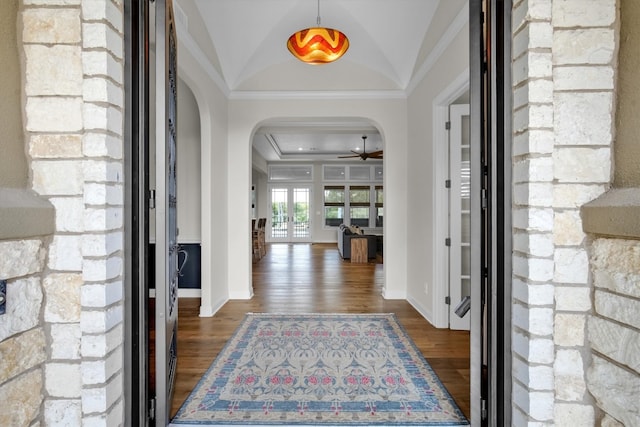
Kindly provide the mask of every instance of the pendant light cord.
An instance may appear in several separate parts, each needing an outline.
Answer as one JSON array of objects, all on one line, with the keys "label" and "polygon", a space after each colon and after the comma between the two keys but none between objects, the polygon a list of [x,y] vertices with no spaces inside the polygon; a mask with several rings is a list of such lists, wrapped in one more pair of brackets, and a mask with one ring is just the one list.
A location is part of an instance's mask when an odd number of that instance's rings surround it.
[{"label": "pendant light cord", "polygon": [[319,27],[321,26],[320,11],[320,0],[317,0],[317,26]]}]

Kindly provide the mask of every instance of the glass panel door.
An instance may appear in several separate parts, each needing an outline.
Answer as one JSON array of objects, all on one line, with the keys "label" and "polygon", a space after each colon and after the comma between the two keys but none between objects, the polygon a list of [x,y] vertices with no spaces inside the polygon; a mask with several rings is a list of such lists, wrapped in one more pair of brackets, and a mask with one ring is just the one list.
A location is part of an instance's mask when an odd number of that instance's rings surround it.
[{"label": "glass panel door", "polygon": [[461,319],[454,311],[462,300],[471,295],[471,274],[470,263],[471,255],[470,232],[470,160],[469,129],[469,105],[451,105],[450,110],[451,131],[450,136],[450,177],[451,181],[450,200],[450,256],[449,279],[450,310],[449,321],[451,329],[457,329],[470,330],[470,315],[468,311]]},{"label": "glass panel door", "polygon": [[276,241],[288,241],[289,232],[288,228],[289,218],[289,210],[288,206],[289,192],[288,188],[271,188],[271,220],[270,231],[271,240]]},{"label": "glass panel door", "polygon": [[304,241],[309,240],[311,236],[310,227],[310,206],[311,202],[310,195],[311,192],[309,188],[293,188],[292,191],[293,201],[292,224],[293,228],[292,233],[293,231],[292,239]]},{"label": "glass panel door", "polygon": [[270,191],[271,199],[271,222],[269,226],[269,233],[270,241],[279,242],[307,242],[311,241],[311,188],[302,186],[273,186]]}]

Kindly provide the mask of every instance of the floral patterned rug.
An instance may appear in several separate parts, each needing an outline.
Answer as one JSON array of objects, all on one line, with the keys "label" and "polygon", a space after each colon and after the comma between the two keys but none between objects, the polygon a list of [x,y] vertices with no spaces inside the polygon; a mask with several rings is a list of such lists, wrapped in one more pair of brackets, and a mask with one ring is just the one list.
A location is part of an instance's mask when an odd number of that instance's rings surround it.
[{"label": "floral patterned rug", "polygon": [[417,349],[393,314],[318,314],[296,315],[249,314],[172,420],[172,426],[189,425],[209,426],[230,425],[307,425],[320,426],[333,425],[376,426],[387,425],[454,426],[468,425],[468,422],[429,365]]}]

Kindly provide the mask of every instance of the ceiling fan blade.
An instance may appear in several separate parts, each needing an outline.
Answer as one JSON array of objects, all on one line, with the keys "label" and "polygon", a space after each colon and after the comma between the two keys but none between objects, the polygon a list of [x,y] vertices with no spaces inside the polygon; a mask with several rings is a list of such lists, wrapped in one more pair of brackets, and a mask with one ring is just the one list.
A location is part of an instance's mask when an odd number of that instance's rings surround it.
[{"label": "ceiling fan blade", "polygon": [[355,155],[342,156],[338,156],[338,158],[354,158],[358,157],[365,161],[368,158],[382,158],[382,150],[376,151],[369,154],[366,150],[366,143],[367,135],[362,135],[363,143],[363,148],[362,152],[350,150]]}]

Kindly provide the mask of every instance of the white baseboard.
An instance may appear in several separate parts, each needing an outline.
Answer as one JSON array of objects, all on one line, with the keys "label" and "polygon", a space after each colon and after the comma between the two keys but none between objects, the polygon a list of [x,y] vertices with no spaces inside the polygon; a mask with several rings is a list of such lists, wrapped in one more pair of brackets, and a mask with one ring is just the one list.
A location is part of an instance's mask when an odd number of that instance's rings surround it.
[{"label": "white baseboard", "polygon": [[434,322],[431,315],[430,316],[430,311],[425,309],[425,308],[414,299],[410,297],[407,297],[407,302],[418,311],[420,315],[432,325],[435,327],[438,327]]},{"label": "white baseboard", "polygon": [[201,305],[200,308],[199,317],[213,317],[224,305],[228,300],[229,299],[225,299],[218,302],[216,305],[212,306],[207,306]]},{"label": "white baseboard", "polygon": [[247,300],[252,298],[253,296],[253,289],[251,288],[252,289],[236,290],[230,290],[229,295],[229,299],[232,300]]},{"label": "white baseboard", "polygon": [[395,299],[397,300],[398,299],[403,300],[407,298],[406,296],[406,292],[404,291],[390,291],[387,289],[383,289],[383,290],[382,294],[383,298],[391,300]]}]

